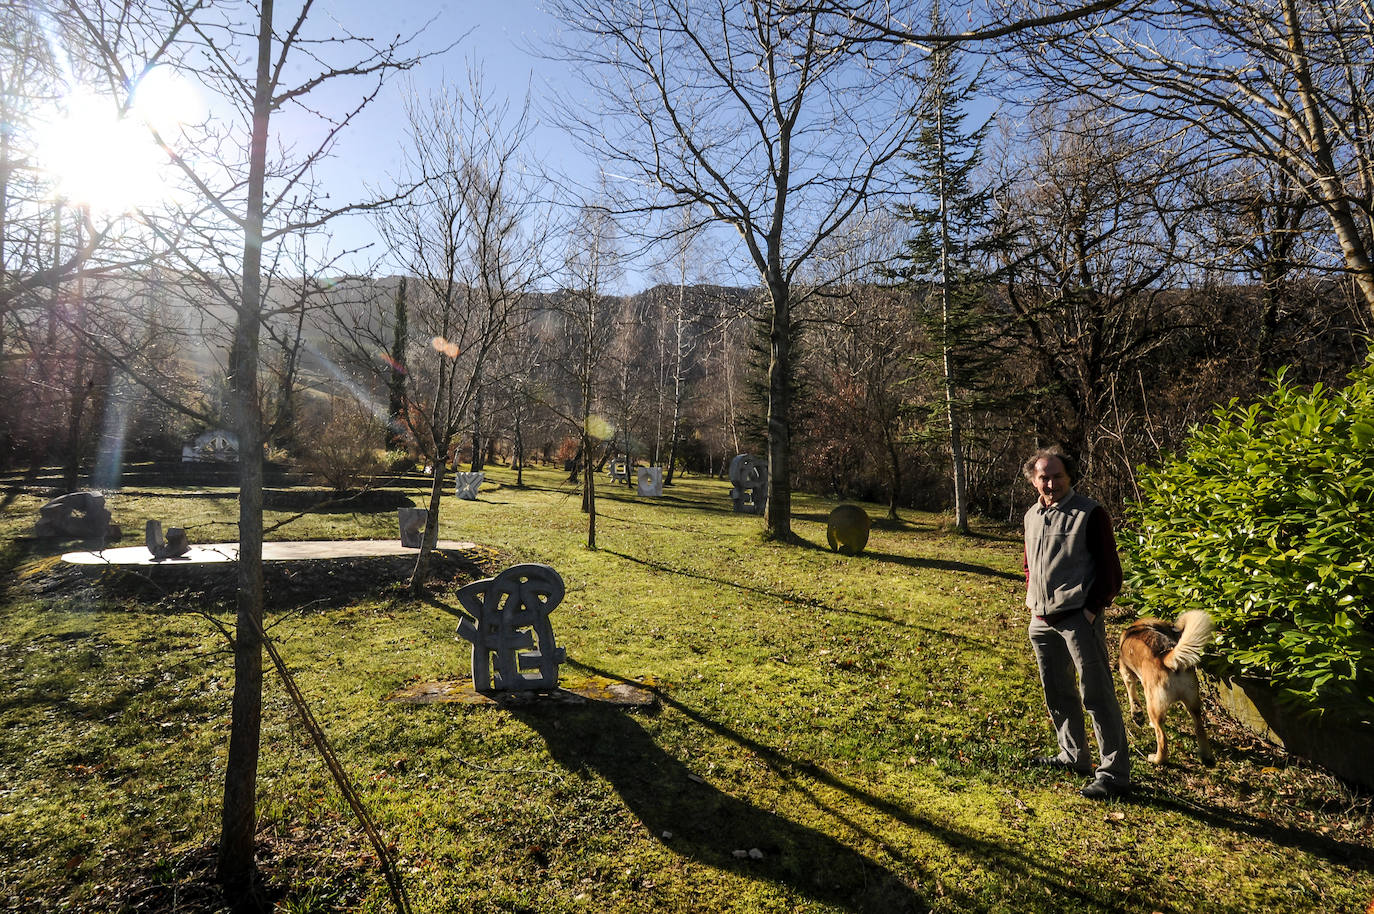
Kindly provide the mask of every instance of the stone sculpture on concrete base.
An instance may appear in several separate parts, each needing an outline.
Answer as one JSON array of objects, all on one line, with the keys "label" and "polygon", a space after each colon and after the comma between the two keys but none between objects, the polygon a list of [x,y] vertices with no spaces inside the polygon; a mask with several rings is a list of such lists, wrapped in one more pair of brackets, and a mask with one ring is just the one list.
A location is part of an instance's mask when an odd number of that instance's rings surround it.
[{"label": "stone sculpture on concrete base", "polygon": [[428,513],[427,509],[410,507],[398,509],[398,519],[401,543],[404,548],[421,548],[427,521]]},{"label": "stone sculpture on concrete base", "polygon": [[475,689],[482,692],[549,690],[557,688],[559,664],[565,659],[565,651],[555,643],[549,615],[565,595],[564,582],[554,569],[546,565],[529,563],[512,566],[494,577],[473,582],[460,589],[455,595],[468,615],[459,622],[457,634],[472,644],[472,676]]},{"label": "stone sculpture on concrete base", "polygon": [[189,551],[189,542],[185,529],[180,527],[168,527],[165,535],[160,521],[149,519],[145,526],[145,545],[155,561],[159,561],[184,555]]},{"label": "stone sculpture on concrete base", "polygon": [[663,471],[661,467],[654,466],[637,468],[637,495],[648,497],[661,497],[663,493]]},{"label": "stone sculpture on concrete base", "polygon": [[456,497],[465,500],[476,500],[480,486],[484,480],[484,472],[457,472],[455,476]]},{"label": "stone sculpture on concrete base", "polygon": [[739,454],[730,463],[729,476],[733,486],[730,494],[735,512],[762,515],[766,507],[767,493],[767,461],[745,454]]},{"label": "stone sculpture on concrete base", "polygon": [[105,508],[105,496],[94,492],[82,491],[67,494],[53,499],[41,507],[35,527],[35,536],[87,539],[118,540],[122,534],[119,527],[111,522],[111,513]]},{"label": "stone sculpture on concrete base", "polygon": [[871,520],[863,509],[855,505],[843,504],[833,509],[828,518],[827,539],[831,549],[846,555],[856,555],[864,549],[868,540],[871,527]]}]

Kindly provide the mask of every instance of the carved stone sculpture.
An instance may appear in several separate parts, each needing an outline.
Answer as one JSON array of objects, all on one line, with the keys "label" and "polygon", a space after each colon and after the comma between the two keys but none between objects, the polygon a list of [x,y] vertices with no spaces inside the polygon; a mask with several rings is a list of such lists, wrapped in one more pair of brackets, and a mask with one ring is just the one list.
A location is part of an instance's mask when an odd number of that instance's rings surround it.
[{"label": "carved stone sculpture", "polygon": [[834,509],[829,515],[827,529],[827,539],[831,549],[846,555],[856,555],[864,549],[868,540],[871,527],[871,520],[863,509],[855,505],[843,504]]},{"label": "carved stone sculpture", "polygon": [[663,493],[663,472],[661,467],[637,467],[637,494],[646,497],[661,497]]},{"label": "carved stone sculpture", "polygon": [[401,543],[404,548],[421,548],[427,521],[428,513],[427,509],[410,507],[397,509]]},{"label": "carved stone sculpture", "polygon": [[86,539],[119,539],[120,533],[118,526],[111,523],[111,514],[105,507],[105,496],[92,492],[82,491],[67,494],[51,500],[40,508],[38,521],[35,526],[35,535],[39,537],[56,537]]},{"label": "carved stone sculpture", "polygon": [[731,461],[729,474],[733,487],[730,494],[735,512],[762,515],[766,507],[767,493],[767,461],[745,454],[739,454]]},{"label": "carved stone sculpture", "polygon": [[559,664],[565,659],[565,650],[555,644],[549,616],[565,594],[564,582],[553,568],[540,564],[519,564],[506,569],[493,578],[476,581],[460,589],[455,595],[468,615],[459,622],[457,634],[472,643],[472,673],[474,688],[480,691],[549,690],[557,688]]},{"label": "carved stone sculpture", "polygon": [[609,461],[608,474],[612,482],[628,483],[628,466],[626,461],[622,459],[614,458]]},{"label": "carved stone sculpture", "polygon": [[458,498],[466,500],[477,500],[478,490],[484,479],[485,474],[481,472],[457,472],[455,478],[456,494]]},{"label": "carved stone sculpture", "polygon": [[180,527],[168,527],[165,537],[160,520],[147,520],[145,527],[145,544],[154,559],[159,561],[184,555],[189,551],[189,542],[185,529]]}]

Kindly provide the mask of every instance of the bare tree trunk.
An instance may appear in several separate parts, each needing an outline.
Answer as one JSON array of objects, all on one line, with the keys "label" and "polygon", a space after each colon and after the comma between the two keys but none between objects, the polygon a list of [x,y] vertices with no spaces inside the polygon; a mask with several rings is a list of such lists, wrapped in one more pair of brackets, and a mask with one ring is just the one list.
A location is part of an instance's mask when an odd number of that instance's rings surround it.
[{"label": "bare tree trunk", "polygon": [[792,536],[790,520],[790,418],[792,387],[792,374],[790,289],[784,281],[776,279],[769,283],[772,300],[772,320],[770,332],[770,359],[768,379],[768,477],[765,534],[769,539],[790,540]]},{"label": "bare tree trunk", "polygon": [[252,896],[255,880],[256,781],[260,746],[262,680],[262,626],[264,599],[262,564],[262,437],[257,372],[267,139],[271,104],[271,68],[273,0],[262,0],[258,20],[258,49],[244,234],[242,290],[230,369],[240,460],[238,594],[234,647],[235,678],[229,747],[226,767],[217,876],[231,896]]}]

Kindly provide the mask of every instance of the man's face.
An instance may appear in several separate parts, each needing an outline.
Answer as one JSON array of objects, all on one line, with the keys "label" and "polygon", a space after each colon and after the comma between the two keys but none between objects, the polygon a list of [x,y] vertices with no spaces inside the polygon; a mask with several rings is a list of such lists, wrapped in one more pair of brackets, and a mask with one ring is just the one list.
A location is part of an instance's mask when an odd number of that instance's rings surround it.
[{"label": "man's face", "polygon": [[1069,477],[1062,461],[1056,457],[1045,457],[1036,462],[1031,481],[1039,496],[1042,504],[1048,505],[1056,503],[1067,494],[1070,488]]}]

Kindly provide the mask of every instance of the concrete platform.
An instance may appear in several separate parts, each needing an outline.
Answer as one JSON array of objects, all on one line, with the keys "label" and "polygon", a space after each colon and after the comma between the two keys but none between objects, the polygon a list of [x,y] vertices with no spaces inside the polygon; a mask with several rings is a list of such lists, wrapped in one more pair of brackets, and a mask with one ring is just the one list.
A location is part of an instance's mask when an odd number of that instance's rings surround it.
[{"label": "concrete platform", "polygon": [[650,677],[643,677],[637,682],[627,682],[599,677],[561,678],[557,689],[542,691],[526,691],[480,692],[475,689],[471,679],[443,680],[413,683],[387,696],[386,701],[404,704],[425,704],[450,703],[499,708],[597,703],[633,708],[644,708],[656,705],[658,682]]},{"label": "concrete platform", "polygon": [[[238,543],[192,545],[185,555],[157,560],[144,545],[100,550],[70,552],[61,556],[64,562],[85,565],[158,566],[207,564],[233,562],[238,559]],[[419,550],[402,546],[398,540],[389,540],[267,542],[263,544],[263,561],[281,561],[415,555]],[[435,547],[440,550],[461,551],[479,548],[476,543],[440,540]]]}]

